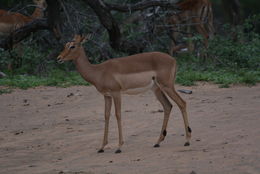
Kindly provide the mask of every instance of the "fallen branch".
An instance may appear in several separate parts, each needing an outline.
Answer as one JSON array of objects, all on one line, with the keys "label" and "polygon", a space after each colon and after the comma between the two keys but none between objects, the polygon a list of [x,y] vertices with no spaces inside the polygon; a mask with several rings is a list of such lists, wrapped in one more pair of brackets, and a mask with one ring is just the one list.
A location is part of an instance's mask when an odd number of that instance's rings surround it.
[{"label": "fallen branch", "polygon": [[148,1],[145,1],[137,3],[132,5],[124,5],[108,3],[103,3],[111,10],[123,12],[130,12],[142,10],[146,9],[150,7],[160,6],[161,7],[172,9],[177,9],[176,2],[177,4],[178,0],[173,1],[173,2],[158,0],[152,0]]},{"label": "fallen branch", "polygon": [[179,92],[187,94],[192,94],[192,91],[190,90],[186,90],[182,89],[184,90],[178,90]]}]

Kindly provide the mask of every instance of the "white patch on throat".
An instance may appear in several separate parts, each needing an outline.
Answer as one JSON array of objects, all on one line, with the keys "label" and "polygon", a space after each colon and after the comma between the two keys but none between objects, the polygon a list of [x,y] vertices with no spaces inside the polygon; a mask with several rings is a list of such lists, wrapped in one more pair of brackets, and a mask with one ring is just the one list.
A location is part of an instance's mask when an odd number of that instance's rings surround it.
[{"label": "white patch on throat", "polygon": [[12,24],[0,23],[0,34],[3,35],[8,35],[12,30],[13,28],[14,30],[14,26]]}]

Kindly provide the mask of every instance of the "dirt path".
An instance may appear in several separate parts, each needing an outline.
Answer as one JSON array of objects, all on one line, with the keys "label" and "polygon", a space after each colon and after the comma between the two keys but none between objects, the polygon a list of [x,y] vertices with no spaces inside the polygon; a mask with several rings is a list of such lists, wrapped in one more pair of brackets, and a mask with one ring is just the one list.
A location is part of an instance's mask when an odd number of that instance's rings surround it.
[{"label": "dirt path", "polygon": [[123,131],[125,142],[121,154],[114,154],[118,142],[116,121],[113,113],[110,121],[109,144],[102,155],[96,153],[101,144],[104,124],[103,112],[104,104],[103,97],[97,93],[94,87],[74,87],[66,88],[44,87],[26,90],[16,90],[12,93],[0,95],[0,174],[7,174],[90,174],[196,174],[260,174],[260,85],[252,87],[236,87],[221,89],[214,85],[207,84],[191,87],[177,87],[177,89],[192,89],[194,93],[190,95],[180,94],[187,100],[190,124],[193,131],[191,144],[188,148],[183,146],[185,141],[183,123],[179,109],[175,104],[169,121],[168,134],[160,148],[152,148],[160,133],[163,116],[162,108],[151,92],[136,96],[124,96],[122,110]]}]

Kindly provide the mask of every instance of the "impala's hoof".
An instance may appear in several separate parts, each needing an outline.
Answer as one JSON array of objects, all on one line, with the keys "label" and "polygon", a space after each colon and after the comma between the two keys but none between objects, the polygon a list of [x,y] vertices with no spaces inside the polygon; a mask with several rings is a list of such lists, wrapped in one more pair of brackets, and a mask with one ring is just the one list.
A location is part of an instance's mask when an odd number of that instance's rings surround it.
[{"label": "impala's hoof", "polygon": [[161,146],[158,144],[156,144],[152,147],[157,148]]},{"label": "impala's hoof", "polygon": [[98,150],[98,153],[103,153],[104,151],[105,150],[102,149]]},{"label": "impala's hoof", "polygon": [[120,153],[123,152],[119,149],[118,149],[114,152],[116,153]]},{"label": "impala's hoof", "polygon": [[190,144],[191,143],[187,142],[183,145],[186,146],[190,146]]}]

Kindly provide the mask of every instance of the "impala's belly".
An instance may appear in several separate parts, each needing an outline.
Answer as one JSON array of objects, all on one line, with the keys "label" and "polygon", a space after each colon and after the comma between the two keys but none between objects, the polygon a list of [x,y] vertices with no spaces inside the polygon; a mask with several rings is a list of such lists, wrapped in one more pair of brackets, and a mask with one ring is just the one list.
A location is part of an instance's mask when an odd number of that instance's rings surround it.
[{"label": "impala's belly", "polygon": [[155,82],[154,81],[156,74],[154,71],[149,71],[140,73],[122,74],[119,74],[115,75],[116,80],[117,80],[121,87],[121,92],[127,94],[136,94],[144,92],[152,88],[153,87]]},{"label": "impala's belly", "polygon": [[0,35],[7,35],[12,31],[13,27],[13,25],[12,24],[0,23]]},{"label": "impala's belly", "polygon": [[141,87],[137,88],[133,88],[125,90],[122,91],[123,94],[133,95],[145,92],[153,88],[154,84],[154,82],[155,81],[151,80],[150,84],[149,84],[146,86]]}]

